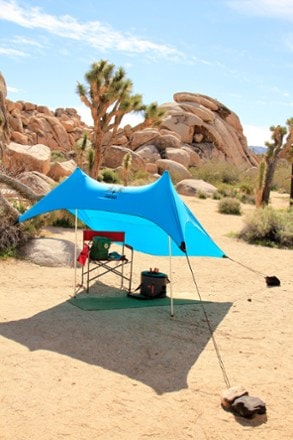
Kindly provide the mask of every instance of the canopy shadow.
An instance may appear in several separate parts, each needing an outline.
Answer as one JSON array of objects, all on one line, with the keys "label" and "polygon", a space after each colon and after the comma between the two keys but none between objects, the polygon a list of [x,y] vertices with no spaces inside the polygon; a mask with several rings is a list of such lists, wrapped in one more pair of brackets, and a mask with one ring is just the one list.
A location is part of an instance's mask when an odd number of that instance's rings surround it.
[{"label": "canopy shadow", "polygon": [[[98,366],[141,382],[154,389],[157,394],[176,391],[187,388],[187,375],[211,337],[200,303],[189,305],[179,305],[175,307],[175,316],[171,319],[169,308],[164,306],[118,310],[85,312],[67,302],[65,302],[25,319],[0,323],[0,335],[28,347],[30,351],[41,350],[47,350],[77,359],[88,364]],[[213,332],[228,313],[232,303],[227,302],[206,302],[204,306],[210,321]]]}]

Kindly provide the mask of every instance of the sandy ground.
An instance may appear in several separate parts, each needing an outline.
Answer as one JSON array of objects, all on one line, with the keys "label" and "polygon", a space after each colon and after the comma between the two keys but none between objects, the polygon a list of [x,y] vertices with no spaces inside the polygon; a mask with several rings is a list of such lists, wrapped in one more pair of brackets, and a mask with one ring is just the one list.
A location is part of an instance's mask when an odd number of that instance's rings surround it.
[{"label": "sandy ground", "polygon": [[[266,404],[267,415],[248,420],[222,410],[220,403],[222,393],[227,387],[202,309],[199,305],[175,307],[175,316],[171,319],[169,306],[97,312],[85,312],[67,302],[73,291],[74,270],[70,268],[55,268],[41,267],[22,261],[1,261],[0,328],[1,361],[0,366],[0,438],[4,440],[53,440],[60,439],[83,440],[176,439],[217,440],[221,439],[288,440],[293,438],[293,350],[292,346],[293,312],[293,251],[270,249],[246,244],[233,239],[229,233],[241,230],[244,216],[228,216],[217,214],[217,201],[185,198],[189,206],[209,233],[232,260],[227,259],[191,258],[191,264],[199,291],[203,299],[209,301],[205,306],[230,385],[243,384],[252,396],[260,397]],[[185,258],[173,258],[172,275],[174,297],[199,299]],[[135,253],[134,286],[139,285],[141,271],[156,266],[169,275],[169,259]],[[279,276],[281,287],[267,288],[262,274]],[[273,199],[276,206],[288,206],[288,198],[278,195]],[[75,240],[72,232],[56,230],[57,237]],[[105,292],[117,292],[114,278],[112,287],[105,286]],[[254,209],[246,205],[244,211]],[[257,271],[248,270],[242,264]]]}]

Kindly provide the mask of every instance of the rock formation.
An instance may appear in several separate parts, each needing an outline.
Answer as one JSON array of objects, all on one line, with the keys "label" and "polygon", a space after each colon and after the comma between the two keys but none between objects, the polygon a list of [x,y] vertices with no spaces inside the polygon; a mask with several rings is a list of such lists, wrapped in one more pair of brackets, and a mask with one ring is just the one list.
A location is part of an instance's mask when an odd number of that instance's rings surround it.
[{"label": "rock formation", "polygon": [[[210,160],[226,161],[235,165],[248,168],[257,165],[257,158],[248,148],[239,117],[217,100],[203,95],[183,92],[174,94],[174,101],[160,106],[165,109],[166,113],[160,127],[136,131],[135,127],[128,126],[120,128],[114,145],[108,145],[103,163],[103,167],[116,168],[120,166],[125,153],[132,152],[132,170],[144,170],[152,174],[159,173],[166,169],[183,179],[191,177],[189,168]],[[46,175],[57,181],[69,174],[75,166],[73,150],[76,144],[82,137],[84,132],[87,132],[90,140],[93,133],[92,127],[87,126],[73,108],[58,108],[53,112],[48,107],[21,101],[13,102],[6,98],[6,87],[4,78],[0,75],[0,113],[2,145],[2,164],[11,172],[37,171]],[[58,159],[54,161],[53,156],[63,155],[68,164],[59,167]]]}]

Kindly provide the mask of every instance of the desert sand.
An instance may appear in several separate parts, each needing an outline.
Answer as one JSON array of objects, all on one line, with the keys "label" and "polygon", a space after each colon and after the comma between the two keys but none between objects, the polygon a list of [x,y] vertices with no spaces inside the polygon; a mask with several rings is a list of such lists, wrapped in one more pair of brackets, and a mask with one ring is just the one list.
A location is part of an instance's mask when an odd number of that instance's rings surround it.
[{"label": "desert sand", "polygon": [[[240,384],[246,387],[250,395],[261,398],[266,404],[267,416],[257,416],[250,420],[235,416],[221,407],[221,394],[227,387],[206,321],[200,304],[174,306],[174,317],[170,316],[170,307],[153,307],[103,311],[84,311],[67,302],[73,292],[74,269],[41,267],[25,261],[1,260],[0,327],[1,353],[0,376],[0,438],[4,440],[54,440],[59,439],[82,440],[176,439],[217,440],[223,439],[288,440],[293,438],[293,351],[292,340],[293,318],[293,252],[250,245],[235,239],[230,234],[241,229],[245,216],[225,216],[217,212],[217,201],[184,197],[185,201],[205,228],[230,259],[190,258],[200,296],[205,302],[205,307],[230,385],[234,386]],[[185,258],[173,258],[170,275],[169,259],[150,256],[135,252],[133,286],[139,285],[141,271],[155,266],[172,277],[174,298],[198,299],[198,294]],[[99,285],[100,294],[118,294],[115,278]],[[267,288],[263,275],[276,275],[281,281],[281,287]],[[74,232],[56,228],[54,236],[74,241]],[[288,196],[275,194],[273,200],[275,207],[288,206]],[[254,208],[244,204],[244,213]],[[81,230],[77,238],[81,241]]]}]

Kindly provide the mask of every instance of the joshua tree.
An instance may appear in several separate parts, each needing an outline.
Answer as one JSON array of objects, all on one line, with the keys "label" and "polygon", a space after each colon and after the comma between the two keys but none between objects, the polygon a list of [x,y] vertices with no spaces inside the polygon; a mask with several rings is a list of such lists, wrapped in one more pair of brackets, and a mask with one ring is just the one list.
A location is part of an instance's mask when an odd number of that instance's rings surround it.
[{"label": "joshua tree", "polygon": [[141,130],[150,127],[155,127],[159,126],[166,112],[166,110],[162,108],[160,108],[156,102],[154,102],[145,107],[144,114],[144,121],[139,124],[135,127],[134,126],[134,131]]},{"label": "joshua tree", "polygon": [[[288,158],[292,147],[292,134],[293,118],[287,120],[287,124],[289,128],[289,133],[287,138],[284,143],[284,138],[287,133],[287,128],[279,125],[270,127],[270,131],[272,132],[272,142],[266,142],[265,144],[267,147],[267,151],[264,157],[259,166],[259,183],[257,191],[256,200],[256,206],[259,207],[264,205],[268,205],[269,201],[270,192],[275,170],[279,159],[282,153],[284,154],[288,148]],[[290,143],[291,141],[291,148],[289,149]]]},{"label": "joshua tree", "polygon": [[133,111],[137,112],[145,110],[141,95],[132,95],[132,82],[126,76],[124,69],[121,67],[116,70],[114,65],[105,60],[101,60],[92,64],[90,69],[85,75],[85,79],[88,85],[85,86],[78,82],[77,87],[77,91],[82,102],[90,109],[94,124],[94,138],[93,142],[94,154],[92,166],[90,172],[92,177],[96,178],[99,172],[105,149],[111,143],[117,132],[120,123],[124,115]]},{"label": "joshua tree", "polygon": [[[89,132],[85,131],[80,139],[75,143],[74,148],[76,156],[75,159],[77,166],[82,169],[84,168],[84,162],[88,162],[89,166],[89,170],[91,168],[90,166],[91,162],[90,153],[92,147],[92,143],[89,139],[88,133]],[[86,154],[87,151],[87,156]]]},{"label": "joshua tree", "polygon": [[127,187],[128,183],[130,171],[132,160],[132,156],[130,152],[127,152],[123,158],[122,163],[122,169],[123,185]]},{"label": "joshua tree", "polygon": [[293,206],[293,118],[287,119],[287,123],[289,130],[284,149],[284,156],[291,164],[291,169],[290,196],[290,206]]}]

